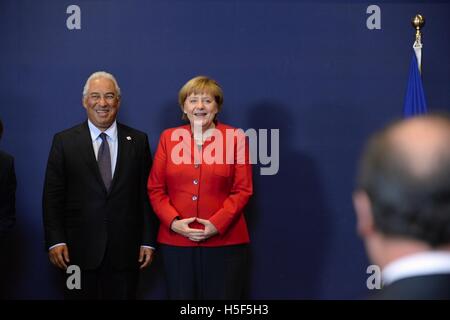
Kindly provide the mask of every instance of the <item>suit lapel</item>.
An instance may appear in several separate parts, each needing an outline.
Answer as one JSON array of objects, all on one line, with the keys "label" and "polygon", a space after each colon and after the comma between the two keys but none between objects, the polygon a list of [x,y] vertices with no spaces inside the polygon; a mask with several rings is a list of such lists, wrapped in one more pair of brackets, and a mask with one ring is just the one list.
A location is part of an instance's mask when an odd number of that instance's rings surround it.
[{"label": "suit lapel", "polygon": [[98,183],[106,194],[107,191],[102,179],[95,156],[92,139],[90,133],[88,125],[86,120],[79,128],[78,131],[79,134],[78,147],[89,169],[96,179]]},{"label": "suit lapel", "polygon": [[124,177],[124,173],[126,160],[128,154],[130,154],[131,142],[131,138],[127,131],[121,124],[117,123],[117,135],[118,151],[116,165],[113,178],[111,185],[110,194],[114,189],[114,188],[120,181],[121,177]]}]

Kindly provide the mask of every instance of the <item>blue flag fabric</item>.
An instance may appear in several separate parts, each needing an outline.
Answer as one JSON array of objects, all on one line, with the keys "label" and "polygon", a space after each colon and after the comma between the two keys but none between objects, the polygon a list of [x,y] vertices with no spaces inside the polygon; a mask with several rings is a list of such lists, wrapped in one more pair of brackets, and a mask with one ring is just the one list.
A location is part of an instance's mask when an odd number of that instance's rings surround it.
[{"label": "blue flag fabric", "polygon": [[427,108],[424,91],[418,65],[417,60],[415,53],[413,53],[410,69],[409,77],[406,94],[405,96],[403,113],[405,118],[410,117],[421,114],[427,113]]}]

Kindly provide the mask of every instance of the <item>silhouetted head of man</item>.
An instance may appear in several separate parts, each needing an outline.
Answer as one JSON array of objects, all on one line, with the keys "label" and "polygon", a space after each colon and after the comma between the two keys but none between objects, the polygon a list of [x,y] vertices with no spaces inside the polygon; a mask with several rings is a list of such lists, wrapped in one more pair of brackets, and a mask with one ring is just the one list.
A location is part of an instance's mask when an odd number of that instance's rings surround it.
[{"label": "silhouetted head of man", "polygon": [[358,221],[358,232],[365,242],[367,252],[372,261],[382,267],[393,260],[409,254],[436,249],[450,250],[450,117],[446,115],[426,115],[395,122],[373,136],[367,145],[361,159],[356,189],[353,198]]}]

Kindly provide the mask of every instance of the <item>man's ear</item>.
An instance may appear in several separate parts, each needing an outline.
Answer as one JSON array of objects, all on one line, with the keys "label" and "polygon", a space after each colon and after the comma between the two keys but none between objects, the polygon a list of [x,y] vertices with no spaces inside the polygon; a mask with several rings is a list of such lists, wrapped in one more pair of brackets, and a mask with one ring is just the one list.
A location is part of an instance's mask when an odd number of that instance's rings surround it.
[{"label": "man's ear", "polygon": [[353,193],[353,203],[355,210],[357,218],[357,231],[360,236],[364,238],[372,234],[375,230],[371,203],[369,197],[366,192],[361,190],[358,190]]},{"label": "man's ear", "polygon": [[84,95],[82,98],[82,104],[85,109],[87,109],[87,99]]}]

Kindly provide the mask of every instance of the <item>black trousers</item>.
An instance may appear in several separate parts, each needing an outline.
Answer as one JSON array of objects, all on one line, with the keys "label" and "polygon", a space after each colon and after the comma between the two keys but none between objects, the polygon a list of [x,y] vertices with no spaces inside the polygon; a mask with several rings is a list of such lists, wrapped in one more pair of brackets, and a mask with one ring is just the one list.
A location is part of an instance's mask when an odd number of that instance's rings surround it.
[{"label": "black trousers", "polygon": [[[96,300],[100,299],[107,300],[131,300],[136,299],[136,295],[139,275],[139,271],[137,263],[135,269],[117,270],[112,266],[111,260],[107,249],[101,265],[97,269],[91,270],[81,270],[81,289],[68,289],[66,283],[66,279],[72,275],[64,273],[64,298],[67,300]],[[137,262],[138,257],[136,257]]]},{"label": "black trousers", "polygon": [[240,245],[217,247],[183,247],[164,245],[160,244],[158,252],[162,255],[168,289],[169,299],[178,300],[225,300],[223,299],[231,300],[244,299],[245,287],[247,283],[248,269],[248,244]]}]

